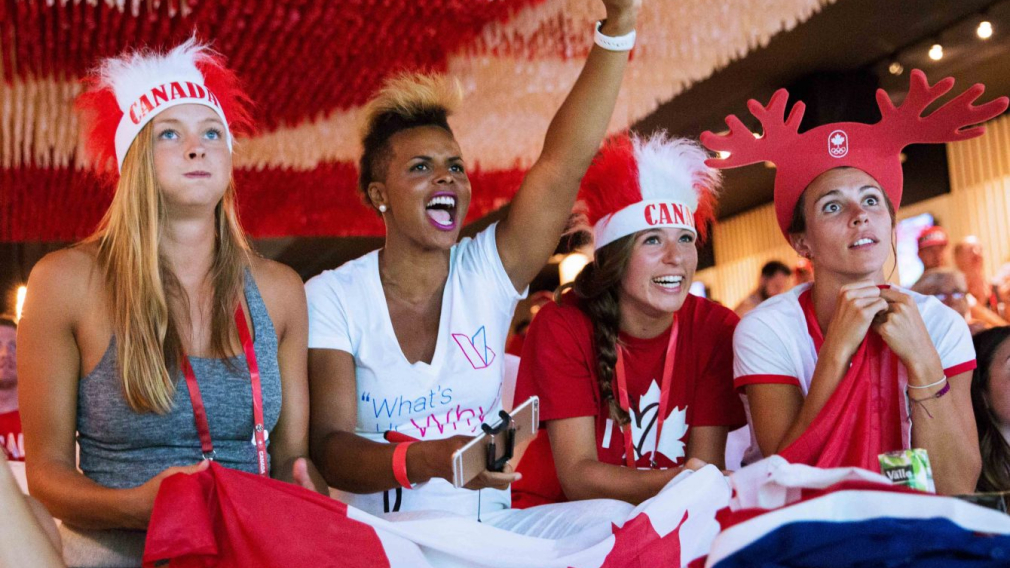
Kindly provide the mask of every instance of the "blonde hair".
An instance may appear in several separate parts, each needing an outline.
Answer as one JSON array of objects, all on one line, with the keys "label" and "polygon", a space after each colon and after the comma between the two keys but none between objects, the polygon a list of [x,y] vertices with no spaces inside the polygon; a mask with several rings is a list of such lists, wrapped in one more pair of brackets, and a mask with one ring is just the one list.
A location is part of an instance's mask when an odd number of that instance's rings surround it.
[{"label": "blonde hair", "polygon": [[[134,411],[164,413],[171,410],[176,386],[173,378],[184,355],[179,331],[181,324],[189,324],[189,301],[161,253],[161,235],[166,215],[164,199],[155,172],[152,121],[138,134],[125,158],[113,201],[95,233],[84,242],[97,242],[99,263],[109,291],[111,317],[117,345],[117,357],[126,401]],[[233,310],[239,296],[250,249],[237,215],[233,179],[215,210],[216,242],[210,276],[213,284],[213,306],[211,324],[211,344],[214,356],[225,357],[234,335]]]},{"label": "blonde hair", "polygon": [[361,134],[363,150],[359,166],[359,188],[366,203],[372,205],[367,192],[370,183],[384,176],[389,158],[388,141],[396,133],[412,128],[427,126],[441,127],[451,134],[448,118],[462,103],[462,89],[458,81],[442,75],[414,73],[404,73],[387,80],[379,91],[367,104],[364,112],[365,118]]}]

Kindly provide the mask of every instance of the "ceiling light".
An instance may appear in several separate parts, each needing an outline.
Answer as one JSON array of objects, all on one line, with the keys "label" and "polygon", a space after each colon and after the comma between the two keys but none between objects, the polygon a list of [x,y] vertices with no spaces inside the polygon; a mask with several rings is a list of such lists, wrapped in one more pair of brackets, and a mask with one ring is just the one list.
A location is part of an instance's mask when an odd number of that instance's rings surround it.
[{"label": "ceiling light", "polygon": [[990,38],[993,34],[993,30],[991,22],[987,21],[982,21],[979,25],[977,29],[977,34],[979,38],[985,40]]},{"label": "ceiling light", "polygon": [[888,71],[893,75],[898,76],[902,74],[904,70],[903,66],[897,61],[893,61],[888,67]]},{"label": "ceiling light", "polygon": [[937,43],[932,46],[929,51],[928,55],[932,60],[937,61],[941,60],[943,56],[943,48],[941,44]]}]

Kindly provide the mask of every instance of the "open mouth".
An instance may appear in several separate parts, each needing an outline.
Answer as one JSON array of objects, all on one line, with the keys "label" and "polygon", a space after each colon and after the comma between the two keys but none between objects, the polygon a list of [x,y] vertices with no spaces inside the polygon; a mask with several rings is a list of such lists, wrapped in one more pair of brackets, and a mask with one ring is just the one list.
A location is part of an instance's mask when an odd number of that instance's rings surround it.
[{"label": "open mouth", "polygon": [[683,276],[661,276],[653,279],[652,282],[665,289],[672,290],[677,289],[682,285],[684,278]]},{"label": "open mouth", "polygon": [[862,249],[868,248],[878,243],[876,239],[868,237],[864,237],[859,239],[850,245],[849,248],[857,250]]},{"label": "open mouth", "polygon": [[450,230],[456,227],[456,199],[454,195],[446,193],[441,193],[432,197],[426,205],[426,213],[431,223],[437,228],[444,230]]}]

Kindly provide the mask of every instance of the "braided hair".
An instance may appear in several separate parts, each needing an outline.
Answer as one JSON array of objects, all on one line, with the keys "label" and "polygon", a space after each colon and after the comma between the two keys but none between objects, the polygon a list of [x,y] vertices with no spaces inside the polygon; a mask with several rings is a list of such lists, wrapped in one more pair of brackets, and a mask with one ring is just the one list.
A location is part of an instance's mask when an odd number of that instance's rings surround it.
[{"label": "braided hair", "polygon": [[593,324],[597,368],[596,373],[602,400],[608,404],[611,419],[623,426],[631,421],[627,411],[622,409],[614,393],[615,372],[617,360],[618,338],[620,323],[619,287],[634,248],[635,235],[628,235],[598,249],[594,260],[584,268],[574,282],[573,291],[582,300],[581,305]]}]

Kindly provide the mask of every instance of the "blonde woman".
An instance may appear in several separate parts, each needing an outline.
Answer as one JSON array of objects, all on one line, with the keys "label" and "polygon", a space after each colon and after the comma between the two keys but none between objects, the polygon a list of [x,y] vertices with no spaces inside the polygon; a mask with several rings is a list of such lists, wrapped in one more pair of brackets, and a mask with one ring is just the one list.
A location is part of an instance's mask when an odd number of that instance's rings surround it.
[{"label": "blonde woman", "polygon": [[[136,53],[105,61],[78,103],[89,152],[99,164],[115,162],[119,173],[114,201],[96,233],[78,245],[46,256],[32,271],[19,337],[18,367],[23,425],[28,453],[28,480],[31,491],[64,525],[64,555],[72,566],[140,565],[144,534],[161,481],[174,473],[200,471],[211,458],[225,466],[274,477],[310,483],[309,464],[299,458],[307,454],[308,394],[306,371],[307,314],[301,280],[292,270],[252,254],[237,218],[231,156],[233,130],[247,126],[244,96],[219,58],[191,40],[164,54]],[[75,434],[80,447],[80,471],[75,466]]]}]

